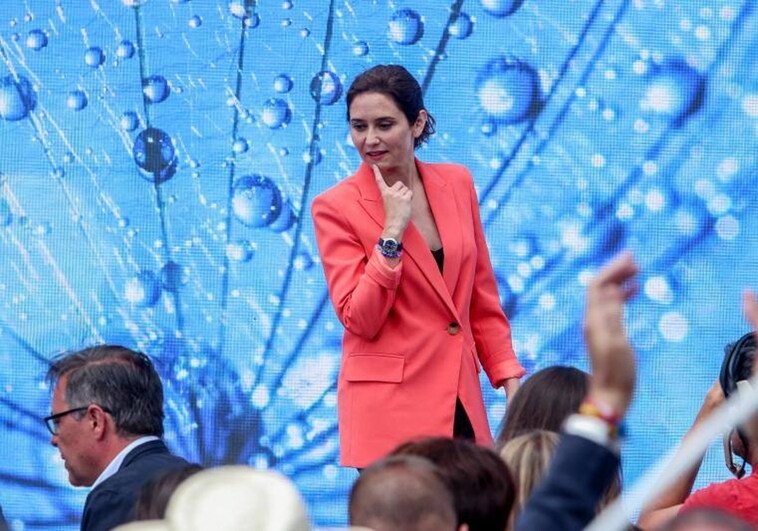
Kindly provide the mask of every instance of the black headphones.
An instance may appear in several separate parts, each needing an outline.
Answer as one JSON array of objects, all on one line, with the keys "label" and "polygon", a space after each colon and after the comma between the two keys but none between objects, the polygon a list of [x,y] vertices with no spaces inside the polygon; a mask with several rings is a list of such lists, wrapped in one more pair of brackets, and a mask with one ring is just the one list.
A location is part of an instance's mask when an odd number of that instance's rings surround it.
[{"label": "black headphones", "polygon": [[[737,391],[739,382],[748,380],[751,375],[756,348],[755,335],[751,332],[744,335],[736,342],[725,347],[725,356],[723,360],[719,377],[719,381],[724,394],[727,398]],[[742,456],[742,464],[738,466],[734,463],[733,457],[734,453],[731,440],[732,434],[736,431],[747,454],[748,439],[742,429],[738,427],[725,434],[724,439],[724,454],[727,467],[738,479],[745,475],[745,461],[748,455]]]}]

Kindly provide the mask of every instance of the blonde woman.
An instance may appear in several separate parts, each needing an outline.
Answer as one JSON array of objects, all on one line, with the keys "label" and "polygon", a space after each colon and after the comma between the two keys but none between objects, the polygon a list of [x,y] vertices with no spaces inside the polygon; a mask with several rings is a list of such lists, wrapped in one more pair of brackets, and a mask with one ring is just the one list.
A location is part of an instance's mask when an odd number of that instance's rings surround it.
[{"label": "blonde woman", "polygon": [[534,430],[509,440],[502,448],[500,452],[501,457],[509,467],[516,484],[516,495],[508,526],[509,531],[514,529],[514,524],[525,502],[529,497],[533,489],[543,478],[555,453],[560,437],[557,433],[545,430]]}]

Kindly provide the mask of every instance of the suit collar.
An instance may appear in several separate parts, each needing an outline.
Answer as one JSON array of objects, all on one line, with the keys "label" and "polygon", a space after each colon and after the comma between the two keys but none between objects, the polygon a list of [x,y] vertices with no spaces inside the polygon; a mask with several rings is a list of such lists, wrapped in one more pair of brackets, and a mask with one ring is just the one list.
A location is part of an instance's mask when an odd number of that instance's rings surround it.
[{"label": "suit collar", "polygon": [[163,443],[158,437],[152,436],[144,436],[136,439],[126,446],[115,456],[93,484],[92,488],[96,487],[115,474],[123,467],[128,465],[135,457],[141,453],[154,447],[156,443],[163,445]]}]

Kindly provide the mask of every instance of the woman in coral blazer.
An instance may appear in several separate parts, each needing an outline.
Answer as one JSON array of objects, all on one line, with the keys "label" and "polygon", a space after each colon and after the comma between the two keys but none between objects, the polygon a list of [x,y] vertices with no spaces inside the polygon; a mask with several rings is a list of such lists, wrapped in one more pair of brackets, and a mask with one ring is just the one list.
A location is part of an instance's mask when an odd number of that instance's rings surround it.
[{"label": "woman in coral blazer", "polygon": [[357,77],[348,91],[347,101],[352,140],[364,160],[356,174],[316,197],[312,206],[314,225],[331,299],[345,330],[338,388],[338,410],[342,465],[361,468],[382,457],[403,441],[426,436],[467,436],[486,446],[492,443],[478,376],[482,366],[494,387],[506,386],[506,393],[514,392],[524,371],[513,353],[508,322],[502,310],[480,219],[477,199],[469,171],[457,164],[425,164],[414,157],[414,151],[433,131],[433,120],[424,108],[421,90],[415,79],[402,67],[378,65]]}]

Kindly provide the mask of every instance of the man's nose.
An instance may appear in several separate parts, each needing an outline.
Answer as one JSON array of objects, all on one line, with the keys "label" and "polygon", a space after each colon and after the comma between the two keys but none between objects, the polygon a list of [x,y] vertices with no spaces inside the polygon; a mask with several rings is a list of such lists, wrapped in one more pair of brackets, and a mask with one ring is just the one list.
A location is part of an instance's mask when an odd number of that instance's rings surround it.
[{"label": "man's nose", "polygon": [[53,446],[57,448],[58,446],[58,435],[56,434],[51,436],[51,440],[50,441],[52,445]]}]

